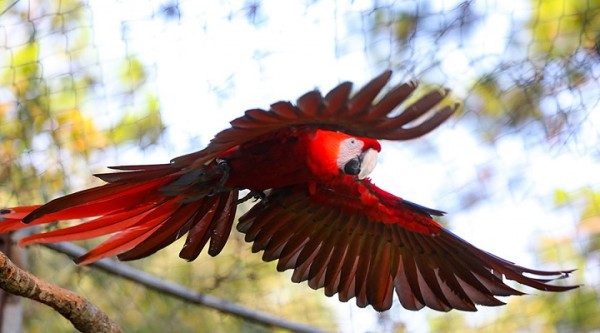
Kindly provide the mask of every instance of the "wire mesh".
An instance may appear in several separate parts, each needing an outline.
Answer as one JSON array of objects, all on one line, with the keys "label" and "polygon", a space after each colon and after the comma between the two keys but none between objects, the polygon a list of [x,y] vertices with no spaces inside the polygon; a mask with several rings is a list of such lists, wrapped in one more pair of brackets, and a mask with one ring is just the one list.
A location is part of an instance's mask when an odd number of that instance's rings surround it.
[{"label": "wire mesh", "polygon": [[[599,1],[294,1],[228,1],[218,2],[130,0],[115,1],[0,1],[0,207],[36,203],[99,183],[89,175],[110,165],[163,163],[176,156],[201,149],[214,135],[245,110],[295,98],[314,87],[326,91],[344,79],[360,85],[386,68],[395,70],[393,81],[419,80],[424,87],[443,86],[451,89],[454,98],[464,103],[459,115],[427,137],[410,142],[384,143],[384,153],[373,177],[378,185],[412,201],[450,212],[445,221],[454,232],[484,249],[524,265],[545,268],[578,268],[571,279],[584,285],[578,291],[557,295],[544,294],[508,299],[505,308],[482,309],[476,314],[420,312],[407,312],[398,305],[383,314],[328,299],[304,285],[291,284],[287,273],[276,274],[274,265],[262,263],[238,235],[233,235],[224,254],[215,259],[204,255],[191,264],[177,260],[177,245],[134,265],[162,277],[235,302],[329,330],[352,331],[585,331],[598,329],[598,255],[600,99],[600,5]],[[125,281],[70,264],[41,248],[30,249],[31,270],[88,296],[131,331],[179,330],[263,331],[262,327],[160,296]],[[25,311],[27,331],[68,330],[51,312],[31,303]]]}]

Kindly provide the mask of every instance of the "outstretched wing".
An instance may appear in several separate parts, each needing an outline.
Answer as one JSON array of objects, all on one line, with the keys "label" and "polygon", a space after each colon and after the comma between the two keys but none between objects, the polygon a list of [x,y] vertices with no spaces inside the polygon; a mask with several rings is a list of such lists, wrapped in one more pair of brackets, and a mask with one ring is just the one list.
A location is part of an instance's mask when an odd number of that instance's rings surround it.
[{"label": "outstretched wing", "polygon": [[13,230],[24,226],[19,222],[38,224],[67,219],[96,218],[83,224],[26,238],[23,243],[64,241],[90,238],[115,232],[114,236],[79,260],[85,263],[116,253],[123,260],[136,259],[154,253],[188,232],[188,238],[180,256],[192,261],[210,239],[209,254],[216,255],[226,242],[235,213],[237,191],[221,192],[222,174],[215,159],[229,149],[267,133],[295,126],[310,126],[341,130],[358,135],[386,139],[408,139],[427,133],[440,124],[452,114],[457,107],[446,107],[414,127],[404,128],[406,124],[420,117],[436,106],[446,95],[446,91],[437,91],[425,95],[396,116],[390,116],[396,107],[406,101],[417,87],[412,83],[398,86],[386,94],[373,106],[373,101],[392,75],[389,71],[377,77],[350,98],[351,82],[343,83],[323,97],[315,90],[298,98],[297,107],[288,102],[274,103],[269,111],[251,110],[232,122],[232,127],[219,133],[204,150],[177,158],[168,164],[115,166],[111,168],[121,171],[96,175],[108,184],[72,194],[52,201],[40,207],[27,207],[27,215],[23,217],[23,211],[0,210],[0,221],[4,220],[0,230]]},{"label": "outstretched wing", "polygon": [[567,276],[571,271],[542,271],[525,268],[481,250],[432,221],[430,214],[438,215],[442,212],[423,207],[394,196],[378,188],[367,180],[357,182],[350,181],[332,186],[319,185],[312,189],[299,186],[276,189],[239,219],[238,230],[246,234],[245,240],[253,243],[253,252],[264,251],[263,259],[267,261],[278,260],[277,270],[293,269],[292,281],[297,282],[308,281],[308,285],[314,289],[324,288],[326,296],[337,294],[341,302],[356,297],[357,306],[364,307],[371,304],[378,311],[390,309],[395,291],[402,306],[411,310],[417,310],[426,306],[439,311],[459,310],[476,311],[476,304],[495,306],[505,304],[495,297],[524,294],[505,284],[503,277],[540,290],[551,291],[564,291],[577,287],[551,285],[549,281]]},{"label": "outstretched wing", "polygon": [[[353,135],[378,139],[397,140],[409,140],[423,135],[431,131],[448,119],[456,110],[460,104],[437,107],[448,94],[448,90],[434,90],[422,96],[411,103],[407,103],[417,88],[417,84],[413,82],[401,84],[391,89],[375,102],[375,100],[391,77],[392,71],[385,71],[365,85],[362,89],[350,96],[353,84],[349,82],[342,83],[323,96],[317,90],[308,92],[297,99],[296,105],[282,101],[274,103],[268,111],[260,109],[247,110],[244,115],[231,121],[231,127],[220,132],[213,138],[207,147],[202,150],[174,158],[169,164],[153,165],[130,165],[109,167],[120,171],[95,175],[107,182],[135,182],[147,178],[150,173],[157,177],[175,173],[183,174],[193,170],[201,170],[205,165],[232,148],[252,140],[262,135],[293,127],[310,127],[341,131]],[[401,106],[402,112],[395,110]],[[430,112],[434,114],[427,117]]]},{"label": "outstretched wing", "polygon": [[430,92],[408,105],[403,105],[403,112],[393,115],[396,108],[404,103],[415,91],[418,85],[414,82],[404,83],[393,88],[374,103],[376,98],[391,77],[391,71],[386,71],[372,80],[350,98],[352,82],[344,82],[333,89],[323,97],[319,91],[311,91],[298,98],[295,106],[289,102],[279,102],[272,104],[270,110],[254,109],[246,111],[244,115],[230,122],[232,127],[222,131],[215,136],[204,150],[173,159],[173,164],[203,164],[229,149],[267,133],[294,126],[307,126],[340,131],[353,135],[377,139],[398,140],[406,140],[415,138],[430,132],[451,116],[458,109],[458,104],[443,107],[428,118],[413,126],[407,126],[435,108],[447,96],[448,90],[438,90]]}]

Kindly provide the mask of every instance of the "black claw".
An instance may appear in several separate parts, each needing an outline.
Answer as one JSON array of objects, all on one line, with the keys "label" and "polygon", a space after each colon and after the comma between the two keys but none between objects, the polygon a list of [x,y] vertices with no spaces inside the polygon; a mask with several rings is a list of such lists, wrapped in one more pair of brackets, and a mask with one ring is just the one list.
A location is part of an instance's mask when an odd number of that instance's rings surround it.
[{"label": "black claw", "polygon": [[247,201],[251,199],[253,199],[256,201],[260,199],[260,200],[264,200],[266,198],[266,194],[264,192],[260,191],[250,191],[249,193],[242,198],[237,200],[237,203],[238,205]]},{"label": "black claw", "polygon": [[231,191],[225,185],[229,177],[230,172],[230,168],[226,161],[221,160],[217,160],[215,164],[188,171],[174,181],[167,185],[163,186],[160,190],[165,196],[173,197],[184,193],[188,196],[181,202],[187,203],[199,200],[205,197],[217,195],[220,193]]},{"label": "black claw", "polygon": [[217,166],[215,169],[211,170],[211,172],[216,171],[220,172],[222,174],[218,184],[219,184],[219,189],[223,188],[229,176],[230,168],[226,161],[222,160],[218,160],[217,162]]}]

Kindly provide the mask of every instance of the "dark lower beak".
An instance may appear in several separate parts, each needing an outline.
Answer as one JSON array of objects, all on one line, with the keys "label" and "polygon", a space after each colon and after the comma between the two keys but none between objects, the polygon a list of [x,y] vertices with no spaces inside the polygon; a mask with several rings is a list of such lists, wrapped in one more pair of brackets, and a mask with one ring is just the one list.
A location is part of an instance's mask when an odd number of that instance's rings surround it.
[{"label": "dark lower beak", "polygon": [[347,162],[344,166],[344,173],[350,175],[357,175],[360,173],[361,169],[361,164],[362,162],[360,157],[355,157]]}]

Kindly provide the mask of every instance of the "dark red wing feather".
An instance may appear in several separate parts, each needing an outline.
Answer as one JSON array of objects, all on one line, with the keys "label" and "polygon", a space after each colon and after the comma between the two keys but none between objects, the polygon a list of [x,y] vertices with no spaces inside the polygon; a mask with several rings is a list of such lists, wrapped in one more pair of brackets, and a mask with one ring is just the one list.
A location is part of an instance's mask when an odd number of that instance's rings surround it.
[{"label": "dark red wing feather", "polygon": [[285,128],[306,126],[340,131],[353,135],[378,139],[399,140],[409,140],[425,134],[437,127],[454,113],[459,105],[446,106],[434,112],[432,116],[413,126],[406,126],[434,110],[447,95],[447,90],[435,91],[422,96],[397,115],[393,115],[395,109],[405,102],[413,94],[417,87],[416,83],[402,84],[392,89],[381,97],[379,102],[374,101],[391,77],[391,71],[387,71],[372,80],[350,98],[351,83],[345,82],[333,89],[324,97],[317,91],[311,91],[298,98],[296,105],[288,102],[279,102],[272,104],[269,111],[258,109],[247,110],[243,116],[231,121],[231,128],[222,131],[215,136],[204,150],[174,159],[172,163],[201,165],[213,159],[229,149],[265,134]]},{"label": "dark red wing feather", "polygon": [[118,255],[119,260],[125,261],[130,260],[134,260],[146,257],[169,245],[178,239],[188,231],[194,216],[198,213],[198,208],[196,205],[184,204],[179,209],[175,210],[171,216],[143,242],[129,251],[122,253]]},{"label": "dark red wing feather", "polygon": [[343,82],[328,93],[326,95],[323,101],[324,105],[324,109],[318,111],[329,115],[332,117],[338,116],[340,113],[344,111],[346,103],[350,95],[352,88],[353,84],[350,82]]},{"label": "dark red wing feather", "polygon": [[[360,198],[360,193],[348,193],[356,186],[338,185],[319,185],[317,194],[310,195],[305,186],[298,186],[276,189],[239,219],[238,230],[247,234],[246,241],[261,240],[253,245],[253,251],[265,251],[264,259],[268,261],[279,259],[278,269],[294,269],[293,282],[308,281],[313,289],[325,288],[325,293],[329,296],[337,293],[342,302],[356,297],[358,306],[372,305],[376,310],[382,311],[390,308],[393,293],[397,294],[402,305],[408,309],[417,310],[425,306],[441,311],[456,309],[475,312],[477,304],[492,306],[504,304],[495,297],[523,294],[505,283],[504,279],[512,280],[527,286],[546,291],[565,291],[577,287],[553,285],[547,282],[567,276],[571,271],[538,271],[519,266],[479,249],[445,229],[438,226],[435,233],[418,232],[406,227],[409,223],[400,219],[394,222],[377,220],[370,215],[368,208],[361,209],[351,202],[354,212],[342,209],[335,196]],[[427,219],[431,219],[426,207],[416,211],[399,197],[391,201],[390,194],[377,188],[367,180],[358,183],[362,188],[377,196],[388,205],[397,205],[393,209],[406,210]],[[548,276],[552,279],[540,278],[536,276]],[[321,192],[326,195],[318,197]]]}]

